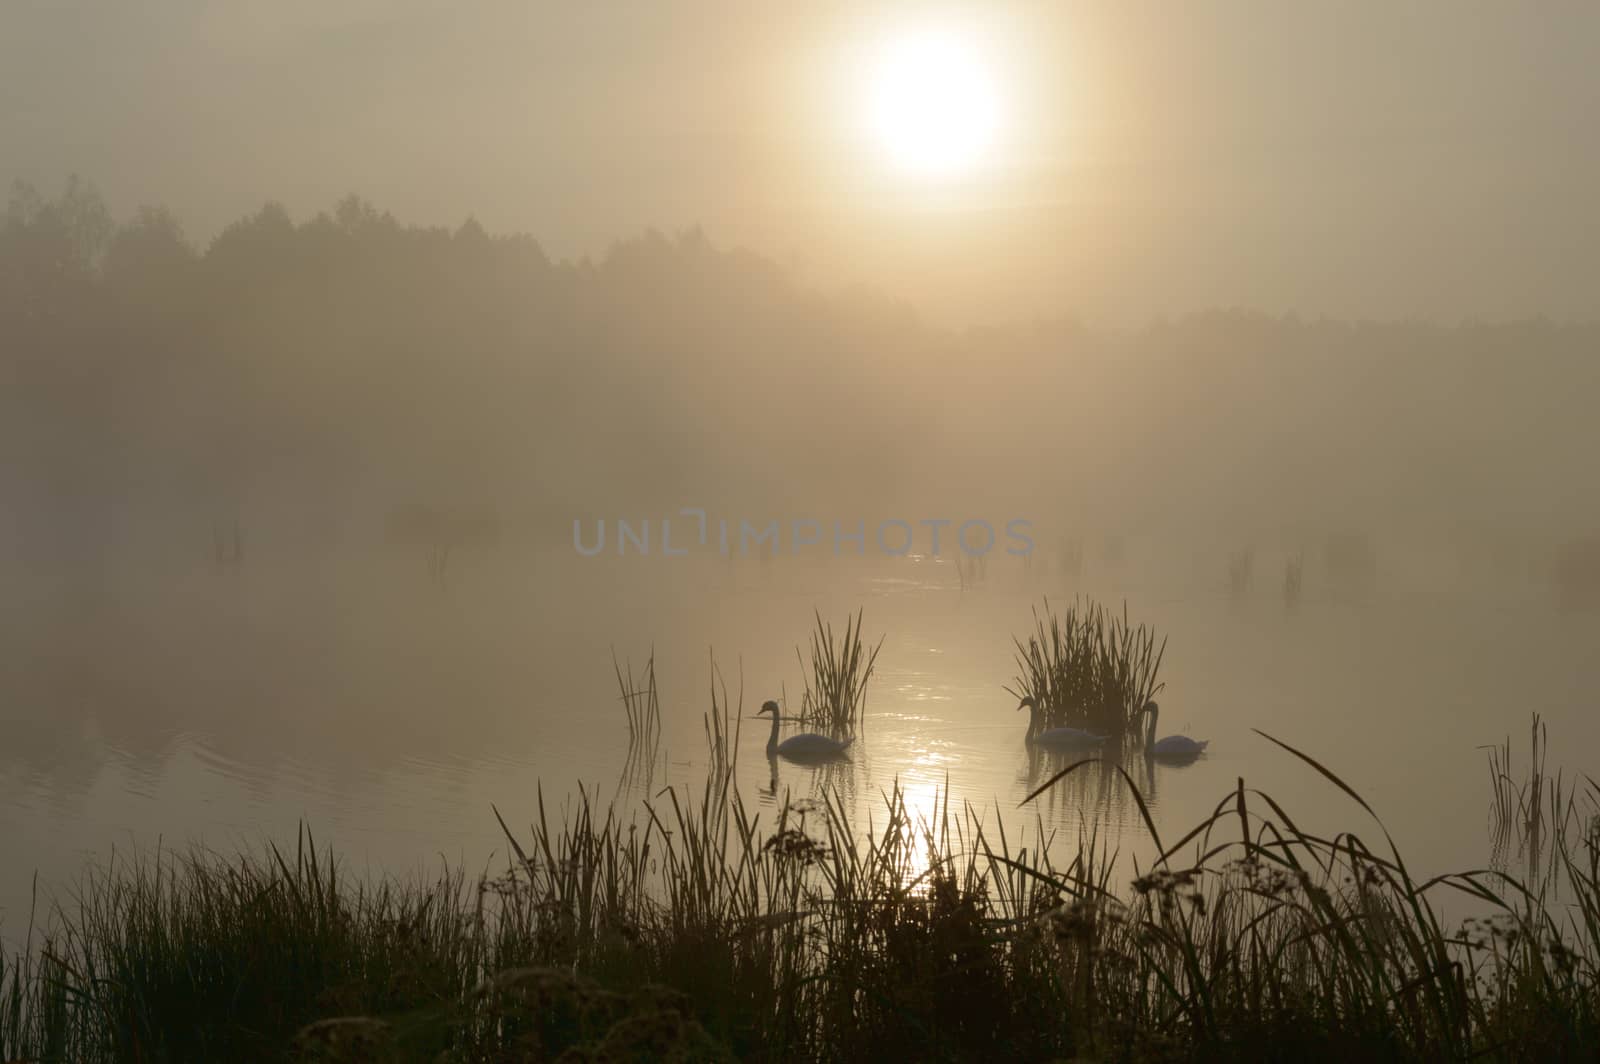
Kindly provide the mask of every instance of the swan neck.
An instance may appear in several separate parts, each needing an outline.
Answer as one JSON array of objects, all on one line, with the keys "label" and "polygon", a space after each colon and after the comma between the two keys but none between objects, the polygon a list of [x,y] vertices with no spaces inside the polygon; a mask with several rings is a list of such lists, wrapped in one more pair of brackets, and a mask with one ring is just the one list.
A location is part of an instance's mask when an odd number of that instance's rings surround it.
[{"label": "swan neck", "polygon": [[778,740],[780,721],[779,723],[778,715],[775,711],[772,716],[772,725],[767,749],[769,753],[775,750]]},{"label": "swan neck", "polygon": [[1146,743],[1147,747],[1154,746],[1157,727],[1157,722],[1159,709],[1153,705],[1147,710],[1149,721],[1147,726]]}]

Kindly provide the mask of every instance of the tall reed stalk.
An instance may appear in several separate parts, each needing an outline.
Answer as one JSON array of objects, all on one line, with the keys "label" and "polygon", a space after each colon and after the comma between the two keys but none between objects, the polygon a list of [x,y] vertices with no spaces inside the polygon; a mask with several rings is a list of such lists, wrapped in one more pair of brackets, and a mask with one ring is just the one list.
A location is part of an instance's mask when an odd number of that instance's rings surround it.
[{"label": "tall reed stalk", "polygon": [[741,663],[737,698],[730,698],[727,685],[712,653],[710,660],[710,707],[704,717],[704,726],[710,774],[714,776],[730,776],[736,767],[739,737],[742,733],[743,709],[743,676]]},{"label": "tall reed stalk", "polygon": [[660,708],[652,648],[640,675],[636,678],[630,661],[625,669],[618,661],[613,649],[613,665],[628,726],[630,748],[638,747],[647,750],[653,750],[660,736]]},{"label": "tall reed stalk", "polygon": [[1515,772],[1509,735],[1500,746],[1487,747],[1492,796],[1490,818],[1491,866],[1502,872],[1511,866],[1513,852],[1521,864],[1521,885],[1543,898],[1547,891],[1560,889],[1563,879],[1562,852],[1572,850],[1575,833],[1587,827],[1600,808],[1594,797],[1600,790],[1591,778],[1583,777],[1583,784],[1571,779],[1560,768],[1552,775],[1547,770],[1548,730],[1539,713],[1532,713],[1527,768],[1519,778]]}]

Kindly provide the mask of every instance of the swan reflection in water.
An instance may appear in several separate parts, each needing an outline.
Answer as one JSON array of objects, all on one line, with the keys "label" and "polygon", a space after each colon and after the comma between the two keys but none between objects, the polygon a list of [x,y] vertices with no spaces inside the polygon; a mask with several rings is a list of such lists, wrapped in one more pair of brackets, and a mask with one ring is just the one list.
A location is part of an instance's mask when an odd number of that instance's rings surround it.
[{"label": "swan reflection in water", "polygon": [[1182,771],[1199,760],[1210,743],[1176,735],[1152,743],[1158,709],[1141,710],[1141,715],[1151,718],[1142,737],[1136,731],[1125,737],[1112,737],[1100,745],[1071,747],[1046,747],[1029,741],[1017,781],[1051,819],[1076,811],[1089,821],[1104,813],[1120,823],[1140,819],[1131,794],[1135,789],[1148,807],[1158,805],[1160,776],[1166,771]]},{"label": "swan reflection in water", "polygon": [[803,733],[779,742],[780,725],[783,718],[777,701],[767,700],[756,715],[766,715],[772,718],[772,728],[765,748],[769,766],[769,782],[763,793],[769,800],[776,800],[779,783],[779,760],[810,768],[810,792],[817,797],[833,793],[853,802],[855,791],[854,736],[840,740],[814,733]]}]

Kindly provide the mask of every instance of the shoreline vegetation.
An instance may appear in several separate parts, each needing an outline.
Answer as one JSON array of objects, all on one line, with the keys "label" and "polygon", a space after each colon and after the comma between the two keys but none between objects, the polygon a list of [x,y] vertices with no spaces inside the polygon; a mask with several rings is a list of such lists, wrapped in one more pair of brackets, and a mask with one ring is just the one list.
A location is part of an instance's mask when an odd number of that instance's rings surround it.
[{"label": "shoreline vegetation", "polygon": [[[1325,837],[1305,830],[1274,798],[1239,779],[1181,838],[1163,838],[1120,754],[1103,758],[1136,807],[1159,855],[1146,867],[1118,859],[1117,842],[1086,821],[1075,838],[1058,840],[1031,803],[1103,756],[1068,764],[1008,812],[954,803],[946,790],[929,809],[911,809],[896,783],[862,829],[837,793],[752,810],[735,787],[744,690],[731,697],[712,656],[704,785],[620,788],[609,804],[585,788],[553,810],[541,788],[529,823],[493,810],[506,837],[502,871],[443,866],[432,880],[361,879],[302,827],[293,847],[224,854],[202,848],[114,858],[88,872],[68,899],[35,906],[20,946],[0,953],[0,1061],[486,1061],[1015,1059],[1093,1061],[1595,1059],[1600,1041],[1600,783],[1547,770],[1548,735],[1535,716],[1526,766],[1516,764],[1510,740],[1488,750],[1490,867],[1423,879],[1411,871],[1375,811],[1328,766],[1263,731],[1261,739],[1342,794],[1354,826]],[[1088,600],[1055,614],[1046,602],[1027,641],[1017,640],[1018,688],[1071,720],[1114,727],[1125,710],[1156,692],[1164,640]],[[880,642],[866,644],[859,610],[839,631],[816,615],[801,702],[803,723],[858,735]],[[653,650],[641,670],[612,658],[630,744],[624,783],[648,778],[658,755],[660,712]],[[1472,916],[1447,924],[1448,897],[1464,901]]]},{"label": "shoreline vegetation", "polygon": [[[914,815],[897,789],[884,795],[881,826],[858,835],[837,799],[786,802],[772,820],[749,809],[734,789],[732,764],[717,765],[701,791],[666,787],[629,818],[583,791],[554,816],[541,793],[528,828],[505,827],[509,862],[498,876],[445,867],[431,883],[357,880],[304,830],[293,848],[227,855],[203,850],[115,859],[87,875],[68,905],[55,905],[0,968],[0,1060],[951,1060],[1594,1059],[1600,1036],[1600,785],[1548,776],[1540,745],[1522,778],[1512,776],[1509,743],[1491,754],[1495,851],[1527,862],[1524,880],[1492,868],[1418,881],[1363,799],[1313,758],[1265,736],[1344,793],[1362,829],[1319,838],[1243,780],[1181,839],[1164,841],[1133,790],[1162,858],[1129,876],[1106,839],[1085,828],[1065,865],[1052,861],[1051,847],[1017,848],[1005,818],[943,799],[931,817]],[[1436,904],[1441,893],[1462,893],[1485,914],[1446,928]],[[1034,798],[1088,762],[1078,762],[1029,795]]]}]

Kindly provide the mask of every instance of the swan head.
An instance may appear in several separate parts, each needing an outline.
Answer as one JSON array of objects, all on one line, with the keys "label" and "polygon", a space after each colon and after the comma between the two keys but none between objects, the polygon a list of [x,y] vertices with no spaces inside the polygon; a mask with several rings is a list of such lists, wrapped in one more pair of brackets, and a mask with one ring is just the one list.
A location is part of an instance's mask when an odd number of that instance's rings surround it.
[{"label": "swan head", "polygon": [[1019,711],[1024,708],[1028,708],[1032,710],[1037,708],[1037,702],[1031,697],[1024,697],[1019,703],[1017,710]]},{"label": "swan head", "polygon": [[774,700],[768,700],[763,703],[757,715],[771,713],[775,719],[779,716],[779,704]]}]

